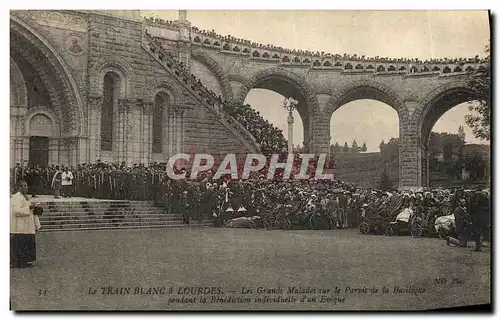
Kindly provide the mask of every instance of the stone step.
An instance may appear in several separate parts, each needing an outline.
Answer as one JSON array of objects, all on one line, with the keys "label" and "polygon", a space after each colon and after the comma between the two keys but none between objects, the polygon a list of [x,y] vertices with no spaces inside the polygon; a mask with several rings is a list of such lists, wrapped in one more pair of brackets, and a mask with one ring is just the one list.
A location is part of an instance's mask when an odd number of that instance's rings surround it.
[{"label": "stone step", "polygon": [[93,223],[99,223],[107,221],[117,221],[117,220],[125,222],[134,222],[165,221],[181,221],[184,219],[181,216],[177,217],[126,217],[122,218],[118,217],[100,217],[96,218],[90,217],[79,218],[69,217],[62,217],[53,219],[39,220],[42,225],[46,224],[50,224],[59,223],[57,224],[66,223],[86,223],[84,222]]},{"label": "stone step", "polygon": [[75,231],[96,230],[101,230],[103,231],[108,230],[112,230],[143,229],[151,229],[156,228],[154,229],[166,228],[164,229],[171,228],[204,228],[211,227],[213,224],[191,224],[187,225],[181,224],[183,225],[155,225],[133,226],[122,226],[118,227],[106,226],[105,227],[97,226],[81,228],[49,229],[41,229],[40,232],[47,232],[70,231]]},{"label": "stone step", "polygon": [[106,209],[101,209],[93,210],[95,209],[85,210],[81,209],[75,210],[49,210],[51,209],[44,210],[43,215],[61,214],[62,215],[81,215],[96,214],[94,215],[107,213],[111,214],[115,213],[118,214],[122,213],[131,214],[135,213],[142,214],[152,213],[153,214],[158,214],[162,213],[165,214],[163,209],[146,208],[144,209],[118,209],[114,210]]},{"label": "stone step", "polygon": [[[82,228],[98,226],[142,226],[159,225],[157,224],[164,225],[183,225],[182,220],[174,221],[154,220],[152,221],[121,221],[117,222],[111,221],[103,221],[95,222],[93,221],[85,223],[86,222],[68,222],[57,224],[50,224],[42,225],[42,229],[52,229],[75,228]],[[200,223],[199,220],[192,223]],[[206,222],[201,222],[202,223]]]},{"label": "stone step", "polygon": [[148,213],[146,214],[125,214],[121,215],[103,214],[94,215],[88,214],[74,215],[76,214],[47,214],[40,217],[40,221],[44,221],[57,219],[61,218],[62,219],[75,218],[73,219],[94,218],[104,218],[123,217],[121,216],[130,217],[148,218],[147,217],[153,218],[157,217],[159,218],[161,217],[178,218],[183,216],[180,214],[176,214],[154,213]]}]

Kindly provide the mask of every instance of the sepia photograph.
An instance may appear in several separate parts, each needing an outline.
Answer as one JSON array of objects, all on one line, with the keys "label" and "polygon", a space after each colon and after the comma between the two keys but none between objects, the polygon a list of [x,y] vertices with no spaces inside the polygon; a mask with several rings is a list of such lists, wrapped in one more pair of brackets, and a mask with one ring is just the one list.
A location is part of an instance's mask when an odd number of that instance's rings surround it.
[{"label": "sepia photograph", "polygon": [[9,10],[10,112],[9,166],[10,174],[9,302],[11,311],[408,311],[455,310],[492,312],[492,252],[491,47],[491,12],[484,10],[199,10],[183,9],[179,1],[177,10],[49,10],[13,9]]}]

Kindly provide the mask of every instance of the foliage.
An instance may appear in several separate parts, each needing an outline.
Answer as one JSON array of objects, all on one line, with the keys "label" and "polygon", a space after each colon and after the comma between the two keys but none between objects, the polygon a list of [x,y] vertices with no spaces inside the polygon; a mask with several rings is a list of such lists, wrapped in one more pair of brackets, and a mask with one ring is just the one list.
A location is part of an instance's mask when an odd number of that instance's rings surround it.
[{"label": "foliage", "polygon": [[352,144],[351,151],[352,153],[356,153],[359,152],[359,148],[355,139]]},{"label": "foliage", "polygon": [[472,128],[473,133],[475,137],[481,140],[490,140],[490,129],[491,107],[491,75],[490,52],[489,46],[486,46],[485,53],[487,54],[486,61],[486,66],[475,69],[469,76],[467,82],[469,87],[472,91],[476,98],[477,103],[472,103],[469,107],[469,111],[473,112],[466,115],[465,120],[467,125]]},{"label": "foliage", "polygon": [[464,164],[465,168],[469,173],[469,179],[473,181],[482,180],[485,176],[485,171],[487,167],[487,161],[476,151],[474,151],[466,156],[465,157],[465,162]]},{"label": "foliage", "polygon": [[367,150],[366,142],[365,144],[364,142],[361,148],[361,151],[364,152],[368,151]]},{"label": "foliage", "polygon": [[346,141],[345,143],[342,151],[345,153],[349,152],[349,147]]}]

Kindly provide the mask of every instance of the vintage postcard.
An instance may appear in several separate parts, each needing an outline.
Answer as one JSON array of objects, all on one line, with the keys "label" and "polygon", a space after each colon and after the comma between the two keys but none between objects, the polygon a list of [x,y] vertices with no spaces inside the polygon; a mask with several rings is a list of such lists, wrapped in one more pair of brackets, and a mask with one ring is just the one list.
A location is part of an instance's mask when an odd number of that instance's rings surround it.
[{"label": "vintage postcard", "polygon": [[468,307],[472,310],[492,310],[490,96],[490,12],[484,11],[279,11],[10,10],[10,306],[13,311],[91,310],[280,311],[416,311]]}]

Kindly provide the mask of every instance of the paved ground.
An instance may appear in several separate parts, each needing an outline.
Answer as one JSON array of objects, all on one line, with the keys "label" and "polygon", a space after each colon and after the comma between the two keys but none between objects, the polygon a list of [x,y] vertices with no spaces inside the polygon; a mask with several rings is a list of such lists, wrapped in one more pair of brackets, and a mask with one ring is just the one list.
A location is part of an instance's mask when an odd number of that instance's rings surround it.
[{"label": "paved ground", "polygon": [[63,198],[65,197],[57,198],[57,200],[54,196],[50,195],[37,195],[37,199],[39,200],[34,200],[36,203],[36,201],[43,202],[57,202],[55,203],[63,202],[61,203],[68,202],[79,202],[83,201],[88,202],[103,202],[118,201],[122,201],[124,200],[119,200],[99,199],[93,198],[77,197]]},{"label": "paved ground", "polygon": [[[362,235],[356,230],[324,231],[278,231],[206,228],[200,229],[89,231],[42,233],[37,235],[38,259],[36,267],[27,269],[11,269],[11,296],[13,310],[69,309],[74,310],[157,310],[174,309],[207,310],[211,309],[266,310],[351,310],[428,309],[490,302],[490,248],[478,253],[468,248],[449,248],[439,239]],[[212,289],[202,289],[202,294],[190,294],[191,288],[180,294],[179,287],[221,287]],[[288,287],[302,287],[304,293],[288,292]],[[261,292],[257,287],[274,288],[274,292]],[[280,297],[288,302],[268,302]],[[370,292],[374,285],[378,292]],[[389,293],[382,293],[384,285]]]}]

